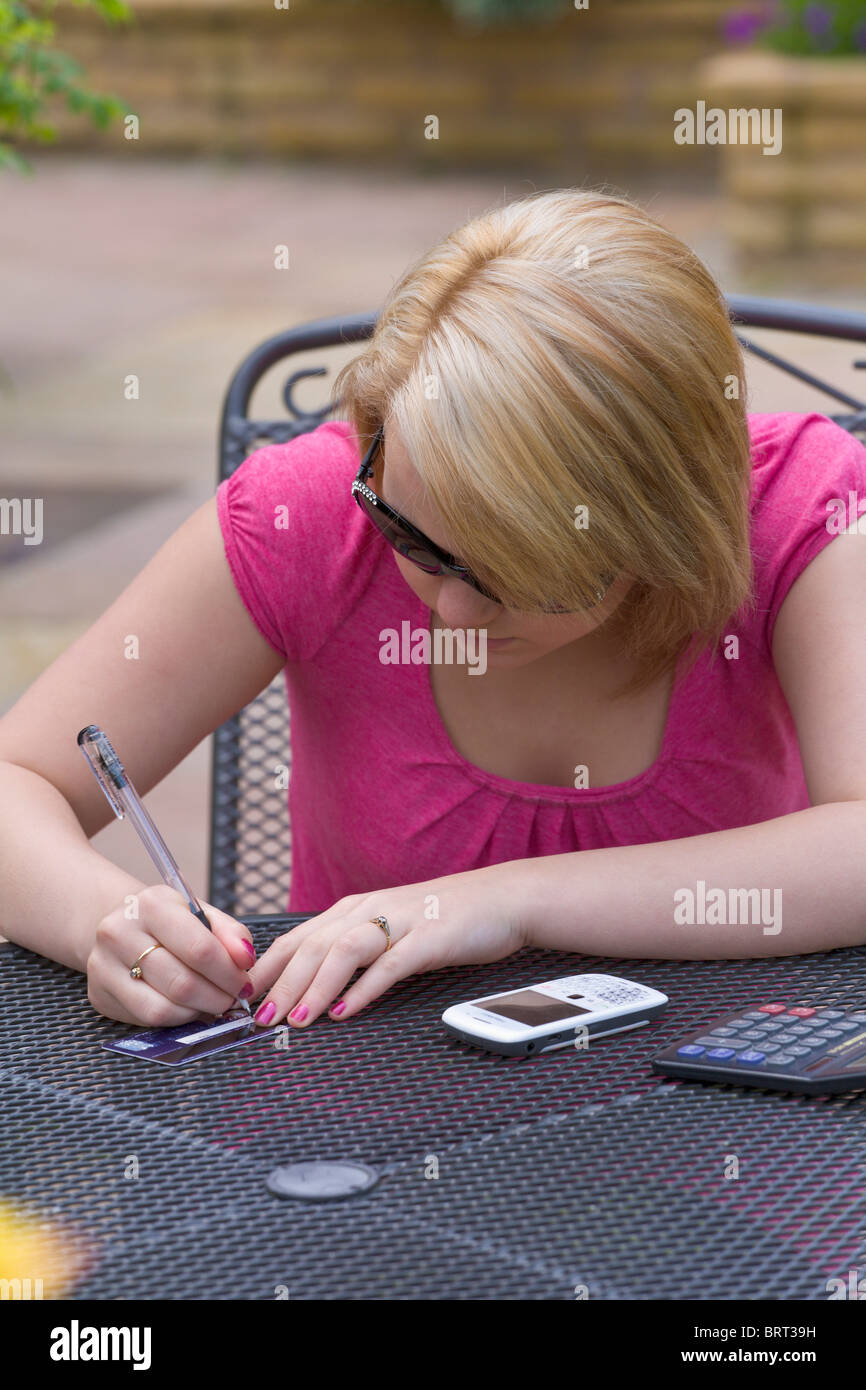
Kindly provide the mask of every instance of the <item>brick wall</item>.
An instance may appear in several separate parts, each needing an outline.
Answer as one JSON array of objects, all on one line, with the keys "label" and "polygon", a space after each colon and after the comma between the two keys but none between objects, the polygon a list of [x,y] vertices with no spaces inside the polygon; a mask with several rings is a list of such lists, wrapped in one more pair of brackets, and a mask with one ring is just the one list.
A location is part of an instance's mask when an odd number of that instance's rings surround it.
[{"label": "brick wall", "polygon": [[[866,250],[866,58],[801,59],[757,53],[708,59],[700,75],[708,101],[723,109],[759,106],[783,111],[783,141],[781,154],[765,158],[752,147],[733,144],[721,147],[721,186],[725,195],[725,229],[733,247],[757,263],[761,258],[794,257],[850,257],[859,272],[857,285],[864,284],[863,254]],[[848,272],[851,265],[840,260],[838,269]]]},{"label": "brick wall", "polygon": [[[557,175],[605,176],[647,167],[711,174],[713,151],[673,145],[673,109],[695,102],[697,62],[722,48],[718,25],[733,0],[591,0],[588,11],[567,10],[561,18],[478,31],[459,24],[437,0],[290,0],[289,10],[276,10],[271,0],[132,0],[135,24],[118,30],[66,3],[57,10],[58,44],[85,65],[88,88],[116,95],[141,118],[141,146],[149,152],[201,152],[386,163],[407,168],[503,166],[513,174],[520,166]],[[55,105],[60,148],[115,149],[126,143],[118,126],[104,133]],[[424,119],[432,113],[440,119],[439,140],[424,139]]]}]

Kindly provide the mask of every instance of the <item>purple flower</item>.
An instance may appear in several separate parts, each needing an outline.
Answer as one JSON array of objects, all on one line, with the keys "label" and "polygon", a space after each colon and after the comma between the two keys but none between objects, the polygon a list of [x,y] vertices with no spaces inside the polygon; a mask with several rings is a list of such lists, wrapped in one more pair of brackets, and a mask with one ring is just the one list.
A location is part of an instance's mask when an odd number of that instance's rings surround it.
[{"label": "purple flower", "polygon": [[808,5],[804,13],[803,18],[805,29],[815,38],[824,38],[832,27],[833,16],[826,6],[818,4]]},{"label": "purple flower", "polygon": [[766,13],[742,10],[726,16],[723,25],[723,32],[726,39],[732,43],[750,43],[756,35],[767,23]]}]

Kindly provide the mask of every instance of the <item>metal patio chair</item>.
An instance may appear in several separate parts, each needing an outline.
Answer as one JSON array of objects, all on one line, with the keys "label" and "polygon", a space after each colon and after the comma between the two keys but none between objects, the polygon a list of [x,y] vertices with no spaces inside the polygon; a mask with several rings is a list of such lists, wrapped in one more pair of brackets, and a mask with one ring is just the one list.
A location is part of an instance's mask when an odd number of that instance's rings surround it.
[{"label": "metal patio chair", "polygon": [[[274,796],[274,768],[279,764],[291,767],[290,736],[284,674],[280,673],[254,700],[215,731],[212,755],[209,902],[238,918],[285,913],[291,875],[291,835],[285,798]],[[225,394],[219,441],[219,482],[230,476],[249,454],[269,443],[284,443],[320,424],[337,407],[332,403],[317,410],[303,411],[292,397],[299,380],[327,374],[326,366],[300,369],[289,375],[282,392],[288,415],[279,421],[251,418],[248,413],[254,389],[269,369],[294,355],[364,341],[372,335],[378,315],[372,313],[313,321],[269,338],[256,347],[239,366]],[[728,296],[731,319],[739,327],[769,329],[866,344],[866,314],[749,296]],[[866,403],[738,333],[741,344],[749,352],[821,392],[844,409],[828,417],[866,442]],[[866,368],[866,359],[854,364]]]}]

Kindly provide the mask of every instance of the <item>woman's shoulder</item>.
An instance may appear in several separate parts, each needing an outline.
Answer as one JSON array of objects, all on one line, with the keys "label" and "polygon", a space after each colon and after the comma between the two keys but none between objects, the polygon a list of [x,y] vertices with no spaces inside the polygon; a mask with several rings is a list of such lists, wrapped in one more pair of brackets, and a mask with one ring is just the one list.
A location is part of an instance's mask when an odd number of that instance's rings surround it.
[{"label": "woman's shoulder", "polygon": [[351,482],[359,464],[357,441],[352,426],[342,420],[327,420],[283,443],[267,444],[248,455],[221,487],[244,495],[247,500],[279,505],[279,495],[286,491],[298,505],[303,498],[314,508],[334,507],[351,501]]},{"label": "woman's shoulder", "polygon": [[753,505],[767,498],[779,503],[784,496],[803,490],[811,482],[825,484],[845,475],[852,461],[862,460],[865,446],[844,428],[820,412],[777,412],[773,413],[749,413],[748,420],[752,462]]},{"label": "woman's shoulder", "polygon": [[856,519],[861,501],[866,508],[866,447],[844,428],[818,412],[803,413],[783,412],[748,415],[752,462],[751,485],[751,543],[758,608],[766,623],[766,641],[771,642],[776,616],[793,582],[825,545]]},{"label": "woman's shoulder", "polygon": [[268,444],[249,455],[217,489],[217,508],[226,554],[238,590],[254,621],[271,644],[289,660],[309,660],[347,616],[369,582],[379,550],[364,543],[369,525],[353,498],[350,488],[361,459],[353,425],[341,420],[328,420],[282,444]]}]

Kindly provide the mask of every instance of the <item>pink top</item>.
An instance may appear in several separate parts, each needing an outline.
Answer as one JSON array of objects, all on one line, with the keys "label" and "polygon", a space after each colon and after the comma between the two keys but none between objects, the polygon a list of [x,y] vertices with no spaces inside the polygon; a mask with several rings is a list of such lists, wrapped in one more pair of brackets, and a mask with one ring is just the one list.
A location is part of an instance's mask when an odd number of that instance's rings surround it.
[{"label": "pink top", "polygon": [[866,448],[824,415],[787,413],[750,415],[752,454],[752,546],[756,574],[757,614],[748,621],[731,620],[727,631],[740,637],[738,660],[707,652],[673,691],[660,755],[646,771],[622,783],[582,789],[521,783],[481,770],[456,752],[438,714],[426,664],[381,664],[381,631],[428,628],[430,613],[404,581],[389,547],[349,494],[361,458],[352,426],[331,420],[283,445],[269,445],[253,453],[217,490],[218,512],[227,558],[240,596],[261,633],[285,660],[292,749],[289,801],[294,848],[289,911],[322,911],[344,895],[414,882],[517,858],[671,839],[763,821],[810,805],[794,725],[773,667],[770,642],[777,613],[794,580],[837,532],[828,525],[830,499],[866,498]]}]

